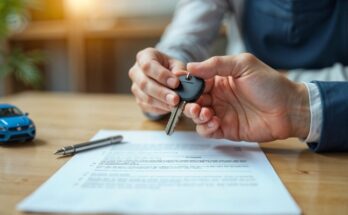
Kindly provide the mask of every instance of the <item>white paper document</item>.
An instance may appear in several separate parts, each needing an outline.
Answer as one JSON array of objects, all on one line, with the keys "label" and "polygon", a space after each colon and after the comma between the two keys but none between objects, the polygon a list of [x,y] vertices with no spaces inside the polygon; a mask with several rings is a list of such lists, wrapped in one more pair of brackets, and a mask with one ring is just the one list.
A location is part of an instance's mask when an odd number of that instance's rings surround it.
[{"label": "white paper document", "polygon": [[224,140],[205,139],[192,132],[176,132],[171,136],[166,136],[164,132],[150,131],[112,131],[102,130],[92,139],[97,139],[120,134],[124,136],[124,143],[117,144],[80,153],[74,156],[48,180],[39,188],[17,206],[17,210],[33,212],[77,213],[161,214],[301,214],[300,210],[278,177],[257,143],[241,142],[235,142]]}]

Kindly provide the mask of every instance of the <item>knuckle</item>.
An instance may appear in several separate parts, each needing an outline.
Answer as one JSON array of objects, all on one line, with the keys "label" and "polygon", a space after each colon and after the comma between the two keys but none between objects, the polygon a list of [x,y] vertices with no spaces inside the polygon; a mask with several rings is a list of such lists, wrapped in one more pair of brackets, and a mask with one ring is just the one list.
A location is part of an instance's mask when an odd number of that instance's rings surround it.
[{"label": "knuckle", "polygon": [[146,80],[144,79],[142,79],[139,83],[139,88],[143,91],[145,91],[147,87],[147,83],[148,84]]},{"label": "knuckle", "polygon": [[161,70],[160,72],[159,70],[159,73],[157,75],[158,80],[162,81],[160,82],[165,82],[168,76],[166,72],[166,71]]},{"label": "knuckle", "polygon": [[135,96],[136,92],[136,85],[134,84],[133,83],[131,87],[131,91]]},{"label": "knuckle", "polygon": [[143,55],[147,53],[155,51],[154,50],[154,48],[150,47],[148,47],[140,51],[136,54],[136,60],[139,61],[142,57]]},{"label": "knuckle", "polygon": [[150,70],[152,62],[144,62],[144,63],[140,65],[142,66],[140,66],[142,70],[146,73]]},{"label": "knuckle", "polygon": [[144,50],[140,50],[142,51],[137,52],[136,57],[136,58],[137,63],[142,57]]},{"label": "knuckle", "polygon": [[143,101],[148,104],[152,104],[153,102],[153,98],[148,95],[146,95],[145,97],[144,95]]},{"label": "knuckle", "polygon": [[216,66],[220,65],[222,62],[222,61],[221,57],[217,56],[215,56],[210,59],[211,63],[212,64]]},{"label": "knuckle", "polygon": [[257,60],[257,59],[253,54],[249,53],[243,53],[239,55],[238,58],[239,62],[243,64],[251,64],[256,62]]},{"label": "knuckle", "polygon": [[151,47],[148,47],[144,49],[144,52],[151,52],[155,51],[155,48]]},{"label": "knuckle", "polygon": [[131,68],[130,69],[128,72],[128,75],[130,79],[132,79],[135,71],[134,70],[134,66]]}]

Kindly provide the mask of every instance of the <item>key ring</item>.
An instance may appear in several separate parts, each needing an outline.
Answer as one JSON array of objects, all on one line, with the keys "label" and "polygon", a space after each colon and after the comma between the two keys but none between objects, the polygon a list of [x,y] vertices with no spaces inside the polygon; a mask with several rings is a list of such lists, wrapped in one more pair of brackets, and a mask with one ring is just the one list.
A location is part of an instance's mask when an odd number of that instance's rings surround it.
[{"label": "key ring", "polygon": [[190,80],[191,78],[190,72],[188,72],[186,76],[186,80]]}]

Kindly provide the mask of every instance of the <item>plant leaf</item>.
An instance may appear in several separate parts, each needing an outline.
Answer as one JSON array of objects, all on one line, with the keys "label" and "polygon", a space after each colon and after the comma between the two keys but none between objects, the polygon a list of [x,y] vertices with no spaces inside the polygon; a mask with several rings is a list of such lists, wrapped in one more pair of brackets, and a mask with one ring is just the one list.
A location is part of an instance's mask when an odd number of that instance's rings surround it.
[{"label": "plant leaf", "polygon": [[42,82],[42,79],[41,74],[39,70],[36,65],[36,64],[41,62],[40,54],[36,51],[29,54],[24,53],[23,51],[17,48],[15,49],[14,49],[10,56],[9,63],[9,64],[13,71],[16,78],[26,84],[34,87],[35,88],[39,88]]}]

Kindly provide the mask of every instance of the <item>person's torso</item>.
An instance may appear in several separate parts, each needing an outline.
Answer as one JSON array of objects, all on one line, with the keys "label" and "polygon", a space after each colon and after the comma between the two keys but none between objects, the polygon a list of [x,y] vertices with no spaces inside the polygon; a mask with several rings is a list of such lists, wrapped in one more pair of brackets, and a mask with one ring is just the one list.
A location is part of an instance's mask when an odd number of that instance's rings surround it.
[{"label": "person's torso", "polygon": [[348,65],[348,1],[344,0],[245,0],[243,3],[242,11],[236,11],[238,16],[243,40],[247,51],[252,53],[265,62],[275,68],[286,69],[304,68],[309,69],[321,68],[331,66],[337,62]]}]

